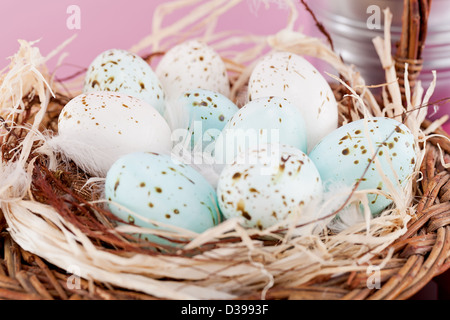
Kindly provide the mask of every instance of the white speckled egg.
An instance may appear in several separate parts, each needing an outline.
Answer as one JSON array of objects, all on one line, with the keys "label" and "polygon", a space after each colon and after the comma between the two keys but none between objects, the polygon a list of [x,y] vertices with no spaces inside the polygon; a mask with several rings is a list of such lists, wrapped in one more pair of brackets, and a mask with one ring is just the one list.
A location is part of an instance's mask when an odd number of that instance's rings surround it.
[{"label": "white speckled egg", "polygon": [[[140,217],[189,230],[197,233],[201,233],[217,225],[222,220],[217,204],[216,192],[213,188],[199,173],[189,166],[181,163],[167,155],[163,155],[155,153],[133,153],[122,157],[116,161],[108,172],[105,184],[105,191],[106,199],[110,201],[110,210],[120,219],[141,227],[150,228],[160,228]],[[161,242],[154,236],[148,236],[149,240]],[[120,206],[130,210],[133,214],[120,208]]]},{"label": "white speckled egg", "polygon": [[88,68],[83,89],[84,93],[99,91],[107,91],[116,92],[136,97],[146,102],[152,106],[162,115],[164,115],[165,109],[165,95],[161,83],[149,64],[139,56],[128,51],[116,49],[112,49],[104,52],[96,57]]},{"label": "white speckled egg", "polygon": [[58,122],[58,130],[59,148],[79,166],[93,175],[105,176],[110,167],[119,157],[129,153],[142,151],[159,152],[170,152],[172,144],[170,128],[162,116],[151,106],[139,99],[118,93],[104,92],[93,92],[79,95],[70,101],[61,111]]},{"label": "white speckled egg", "polygon": [[251,148],[266,144],[275,143],[291,146],[297,148],[306,153],[307,151],[307,140],[306,125],[303,117],[299,110],[289,101],[284,98],[278,97],[266,97],[256,99],[248,103],[237,112],[228,123],[216,141],[215,150],[215,158],[217,163],[222,164],[227,164],[232,163],[237,155]]},{"label": "white speckled egg", "polygon": [[206,150],[209,145],[213,144],[231,118],[239,111],[238,107],[230,100],[222,94],[208,90],[196,89],[184,93],[179,100],[183,107],[187,109],[190,118],[188,130],[192,133],[191,142],[191,147],[200,150]]},{"label": "white speckled egg", "polygon": [[256,149],[250,149],[238,156],[233,164],[226,166],[221,175],[218,183],[217,194],[220,208],[225,218],[242,217],[244,227],[263,229],[270,227],[277,223],[285,221],[290,215],[294,216],[313,201],[320,198],[322,194],[322,184],[319,173],[312,162],[305,153],[293,147],[273,144]]},{"label": "white speckled egg", "polygon": [[[406,126],[393,119],[381,117],[371,119],[355,121],[343,126],[326,136],[312,151],[309,156],[316,165],[325,184],[330,187],[334,184],[344,184],[348,186],[353,186],[360,180],[359,190],[379,190],[389,193],[389,190],[382,178],[373,161],[374,157],[380,163],[382,170],[386,176],[399,191],[399,186],[404,186],[414,171],[417,158],[415,150],[414,136]],[[373,215],[377,215],[393,202],[391,200],[380,194],[370,193],[368,196],[370,209]]]},{"label": "white speckled egg", "polygon": [[205,43],[195,40],[191,40],[182,43],[172,48],[163,56],[156,69],[156,73],[161,81],[165,90],[169,100],[176,100],[185,92],[194,89],[204,89],[220,93],[227,97],[230,95],[230,84],[225,64],[218,53]]},{"label": "white speckled egg", "polygon": [[300,111],[304,117],[307,128],[308,152],[325,136],[338,127],[338,107],[333,93],[329,85],[325,79],[313,65],[304,58],[298,55],[287,52],[274,52],[267,55],[260,60],[253,71],[249,81],[248,96],[249,100],[270,96],[277,96],[285,98],[291,101]]}]

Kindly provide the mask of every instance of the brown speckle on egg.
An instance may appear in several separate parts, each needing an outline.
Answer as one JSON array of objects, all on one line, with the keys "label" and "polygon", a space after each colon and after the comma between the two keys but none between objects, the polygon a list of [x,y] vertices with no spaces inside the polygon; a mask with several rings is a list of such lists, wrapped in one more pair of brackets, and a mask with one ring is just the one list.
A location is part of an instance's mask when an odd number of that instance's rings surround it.
[{"label": "brown speckle on egg", "polygon": [[263,230],[263,226],[261,222],[261,221],[258,220],[256,224],[256,226],[261,232]]},{"label": "brown speckle on egg", "polygon": [[398,126],[396,126],[395,131],[398,133],[404,134],[405,132]]},{"label": "brown speckle on egg", "polygon": [[100,86],[100,83],[96,80],[94,80],[91,85],[93,89],[94,88],[97,86]]},{"label": "brown speckle on egg", "polygon": [[245,210],[245,201],[242,199],[238,202],[237,207],[237,211],[240,211],[243,217],[248,220],[251,220],[252,218],[248,212],[246,211]]},{"label": "brown speckle on egg", "polygon": [[238,181],[241,177],[242,176],[241,173],[237,172],[239,173],[235,173],[232,178],[233,181]]}]

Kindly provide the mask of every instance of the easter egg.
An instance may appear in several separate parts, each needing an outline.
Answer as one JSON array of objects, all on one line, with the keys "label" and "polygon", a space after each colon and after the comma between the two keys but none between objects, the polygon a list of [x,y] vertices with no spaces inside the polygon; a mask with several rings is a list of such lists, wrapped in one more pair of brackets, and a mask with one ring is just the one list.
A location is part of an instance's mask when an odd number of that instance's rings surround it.
[{"label": "easter egg", "polygon": [[248,96],[249,100],[253,100],[263,97],[272,96],[276,96],[285,98],[298,108],[304,118],[307,132],[308,152],[325,136],[338,127],[338,106],[334,95],[329,85],[325,79],[313,65],[304,58],[298,55],[292,53],[280,51],[276,51],[265,56],[257,63],[251,75],[248,86]]},{"label": "easter egg", "polygon": [[207,44],[203,42],[195,40],[190,40],[175,46],[166,52],[156,68],[156,73],[161,81],[170,101],[176,100],[187,91],[194,89],[203,89],[217,92],[227,97],[230,95],[230,84],[225,63],[217,52]]},{"label": "easter egg", "polygon": [[104,52],[97,56],[90,65],[86,74],[83,92],[86,93],[98,91],[107,91],[120,93],[132,96],[140,99],[151,105],[162,115],[164,115],[165,109],[165,95],[161,83],[149,64],[139,56],[128,51],[117,49],[112,49]]},{"label": "easter egg", "polygon": [[[328,135],[308,154],[319,170],[323,182],[330,187],[336,184],[343,184],[347,186],[355,186],[359,183],[358,190],[373,190],[387,193],[391,192],[389,185],[393,186],[396,192],[400,192],[414,172],[417,160],[414,137],[410,130],[403,124],[393,119],[381,117],[358,120],[343,126]],[[373,215],[377,215],[385,209],[393,202],[391,198],[376,192],[368,191],[369,206]],[[375,160],[380,165],[381,173],[376,165]]]},{"label": "easter egg", "polygon": [[[118,218],[140,227],[162,229],[162,226],[155,226],[154,221],[181,228],[198,233],[201,233],[217,225],[221,220],[221,216],[217,209],[216,192],[206,180],[196,171],[189,166],[174,159],[170,156],[154,153],[143,153],[139,152],[126,155],[117,160],[108,172],[105,183],[105,198],[110,201],[109,208]],[[157,237],[147,235],[149,240],[160,242]]]},{"label": "easter egg", "polygon": [[232,163],[238,154],[246,151],[246,149],[272,143],[287,145],[297,148],[306,153],[307,149],[307,142],[306,125],[303,117],[299,110],[289,101],[284,98],[276,97],[264,97],[249,102],[236,113],[227,124],[218,138],[214,150],[217,163],[224,164]]},{"label": "easter egg", "polygon": [[263,230],[298,214],[313,201],[321,197],[322,193],[322,183],[319,173],[314,164],[304,152],[293,147],[275,144],[269,144],[256,149],[249,149],[238,155],[234,163],[227,165],[221,174],[218,184],[217,193],[220,209],[226,219],[241,217],[245,227]]},{"label": "easter egg", "polygon": [[141,151],[169,153],[172,147],[171,130],[163,117],[151,106],[142,100],[123,94],[107,92],[93,92],[79,95],[66,104],[60,114],[58,121],[58,135],[53,142],[68,158],[73,160],[78,166],[92,175],[104,177],[111,166],[118,158],[126,154]]},{"label": "easter egg", "polygon": [[233,102],[223,95],[219,93],[207,90],[200,89],[196,89],[185,92],[179,99],[179,102],[187,111],[189,115],[189,126],[187,129],[191,134],[191,147],[200,150],[205,150],[209,145],[213,144],[231,118],[238,112],[238,108]]}]

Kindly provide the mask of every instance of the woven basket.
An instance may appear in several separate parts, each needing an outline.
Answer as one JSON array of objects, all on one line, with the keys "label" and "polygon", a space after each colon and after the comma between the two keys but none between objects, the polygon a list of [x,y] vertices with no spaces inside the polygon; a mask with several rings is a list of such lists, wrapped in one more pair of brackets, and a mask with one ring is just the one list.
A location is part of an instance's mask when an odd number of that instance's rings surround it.
[{"label": "woven basket", "polygon": [[[62,108],[77,91],[80,78],[66,79],[63,85],[51,78],[45,67],[45,58],[34,72],[15,74],[23,83],[20,110],[9,123],[5,117],[4,130],[2,185],[0,223],[0,298],[17,300],[34,299],[126,299],[269,299],[345,299],[408,299],[418,292],[435,277],[450,269],[450,174],[446,166],[450,156],[450,138],[441,128],[442,123],[425,120],[423,103],[428,105],[429,98],[416,100],[421,88],[417,79],[421,69],[420,56],[414,58],[398,55],[394,61],[388,50],[389,39],[374,41],[388,76],[383,97],[373,96],[357,71],[343,62],[325,43],[292,30],[297,8],[293,2],[287,1],[292,12],[287,29],[273,36],[265,37],[220,35],[212,38],[210,29],[205,32],[214,40],[226,37],[220,45],[249,41],[254,48],[248,51],[249,59],[239,60],[223,55],[233,79],[232,96],[238,102],[251,68],[250,60],[258,58],[264,48],[280,49],[315,57],[331,64],[340,74],[332,84],[340,108],[341,124],[363,117],[363,106],[368,105],[366,111],[396,117],[403,116],[406,123],[422,134],[420,160],[417,165],[421,179],[412,181],[412,202],[406,211],[395,210],[383,218],[387,227],[376,232],[365,242],[365,232],[357,233],[360,240],[352,242],[347,231],[337,235],[326,234],[313,239],[303,239],[291,244],[275,234],[243,229],[233,221],[225,222],[216,229],[199,236],[184,249],[160,247],[148,242],[140,242],[124,233],[114,232],[114,219],[98,199],[97,183],[91,189],[83,187],[89,177],[73,164],[70,168],[59,166],[53,169],[42,150],[43,132],[56,132],[56,121]],[[131,49],[136,52],[150,48],[155,53],[145,56],[149,63],[177,40],[161,45],[161,40],[153,35]],[[328,251],[314,263],[304,264],[302,255],[291,247],[299,247],[311,255],[310,247],[327,251],[326,243],[333,241],[333,237],[341,237],[335,246],[339,254]],[[224,9],[220,13],[206,6],[206,1],[194,1],[209,19],[219,17],[240,1],[208,1]],[[201,21],[183,34],[184,38],[197,37],[196,32],[207,24]],[[42,58],[29,44],[24,43],[22,48],[27,54]],[[2,76],[2,85],[15,79],[11,72]],[[172,3],[166,3],[155,15],[162,14]],[[375,267],[378,283],[372,282],[374,274],[368,267]],[[19,176],[10,174],[18,167],[23,168]],[[183,1],[173,1],[173,9],[182,6]],[[28,129],[37,123],[41,133]],[[395,106],[400,91],[403,104]],[[46,87],[48,83],[54,94],[53,98]],[[9,102],[2,99],[3,111]],[[422,108],[411,108],[417,101]],[[406,19],[405,28],[409,28],[410,20]],[[188,28],[181,23],[178,29]],[[43,77],[36,76],[37,69]]]}]

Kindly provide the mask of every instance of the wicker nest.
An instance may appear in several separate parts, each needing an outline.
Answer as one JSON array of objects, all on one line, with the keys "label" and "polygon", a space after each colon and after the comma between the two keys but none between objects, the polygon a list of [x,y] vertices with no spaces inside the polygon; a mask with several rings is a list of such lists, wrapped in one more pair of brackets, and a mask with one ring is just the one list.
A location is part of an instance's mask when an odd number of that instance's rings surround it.
[{"label": "wicker nest", "polygon": [[[57,119],[64,105],[78,93],[83,73],[62,81],[54,78],[44,66],[48,58],[59,52],[60,48],[45,59],[31,43],[23,42],[8,71],[3,74],[0,83],[0,102],[3,119],[3,135],[1,171],[0,258],[0,298],[15,299],[300,299],[406,299],[414,295],[433,278],[450,268],[450,175],[447,164],[450,156],[450,138],[441,128],[442,122],[425,120],[434,84],[425,92],[417,78],[420,71],[420,52],[423,44],[416,44],[416,56],[399,54],[393,59],[388,31],[385,39],[373,39],[387,74],[382,96],[374,96],[357,71],[343,62],[329,44],[294,31],[297,14],[295,2],[286,1],[292,13],[285,30],[268,37],[227,33],[217,35],[207,26],[242,0],[193,1],[198,20],[182,20],[167,29],[162,28],[162,18],[158,18],[152,34],[132,49],[135,53],[151,50],[145,57],[149,63],[177,41],[194,37],[209,41],[222,53],[232,78],[232,98],[239,103],[254,62],[266,49],[283,50],[320,59],[336,69],[340,77],[334,76],[332,84],[339,106],[341,124],[362,118],[366,115],[385,116],[401,119],[415,134],[419,148],[416,175],[402,199],[379,217],[367,222],[335,232],[328,230],[313,236],[296,238],[269,230],[246,230],[232,219],[200,235],[176,233],[181,247],[164,246],[132,237],[115,226],[116,218],[107,210],[101,196],[102,184],[48,148],[47,141],[57,130]],[[185,5],[182,0],[163,4],[155,14],[155,18]],[[425,28],[410,28],[413,19],[406,17],[405,30],[422,32],[418,38],[425,42]],[[250,44],[246,52],[237,52],[224,50],[240,43]],[[390,29],[391,13],[386,9],[386,30]],[[374,273],[367,270],[377,271],[378,282],[373,282]],[[169,37],[168,30],[181,37]],[[404,36],[403,41],[417,37]],[[426,25],[426,18],[418,21]]]}]

